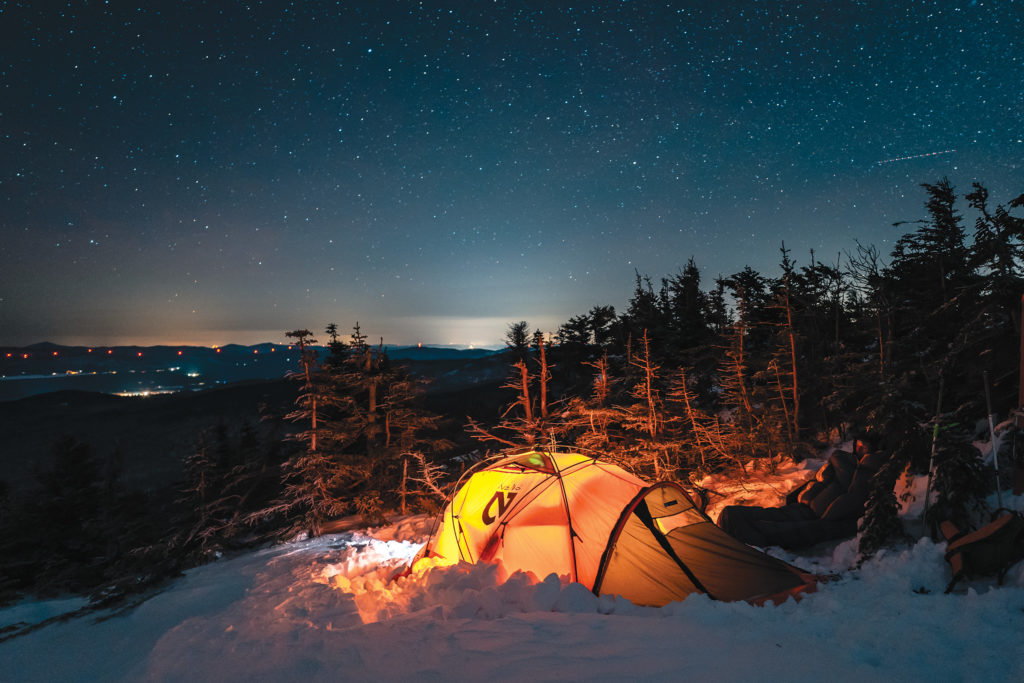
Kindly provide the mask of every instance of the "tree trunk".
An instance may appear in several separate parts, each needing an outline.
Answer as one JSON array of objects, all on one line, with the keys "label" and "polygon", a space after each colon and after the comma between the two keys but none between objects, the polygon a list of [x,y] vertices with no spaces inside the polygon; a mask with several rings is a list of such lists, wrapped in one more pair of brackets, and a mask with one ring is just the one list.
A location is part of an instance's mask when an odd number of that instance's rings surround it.
[{"label": "tree trunk", "polygon": [[706,466],[706,458],[703,446],[700,439],[700,432],[691,403],[686,381],[685,368],[681,366],[679,369],[680,373],[681,389],[688,418],[689,418],[694,435],[694,441],[696,442],[699,454],[700,454],[702,467]]},{"label": "tree trunk", "polygon": [[539,345],[540,365],[540,415],[542,420],[546,419],[548,415],[547,397],[548,385],[550,374],[546,359],[546,352],[544,342],[542,338]]},{"label": "tree trunk", "polygon": [[787,319],[787,329],[790,347],[792,378],[792,400],[793,404],[792,425],[792,433],[797,436],[799,435],[799,401],[796,348],[795,347],[795,338],[792,319],[792,314],[789,296],[788,283],[785,290],[785,299]]},{"label": "tree trunk", "polygon": [[401,513],[404,517],[407,513],[406,497],[407,493],[408,469],[408,458],[403,458],[403,468],[400,492],[401,508]]}]

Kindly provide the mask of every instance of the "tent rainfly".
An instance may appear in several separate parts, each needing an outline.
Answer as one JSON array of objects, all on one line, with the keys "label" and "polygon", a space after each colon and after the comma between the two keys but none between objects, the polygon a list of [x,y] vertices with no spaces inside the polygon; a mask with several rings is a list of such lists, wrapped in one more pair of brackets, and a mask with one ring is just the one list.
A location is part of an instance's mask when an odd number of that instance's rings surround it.
[{"label": "tent rainfly", "polygon": [[554,572],[589,587],[595,594],[617,594],[639,605],[661,606],[697,591],[725,601],[778,602],[815,589],[814,577],[733,538],[717,527],[680,486],[668,481],[650,485],[616,466],[582,454],[533,451],[497,460],[471,473],[435,522],[431,537],[410,568],[460,562],[496,562],[502,580],[517,571],[530,572],[540,578]]}]

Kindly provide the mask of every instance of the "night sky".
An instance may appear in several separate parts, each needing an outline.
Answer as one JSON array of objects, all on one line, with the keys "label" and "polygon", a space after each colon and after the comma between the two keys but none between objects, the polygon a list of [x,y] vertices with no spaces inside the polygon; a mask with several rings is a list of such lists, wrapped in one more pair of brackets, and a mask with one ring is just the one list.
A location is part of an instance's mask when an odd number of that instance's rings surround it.
[{"label": "night sky", "polygon": [[0,1],[0,343],[250,343],[281,340],[288,329],[361,323],[365,332],[393,343],[499,344],[508,322],[524,319],[546,331],[599,303],[624,307],[637,269],[657,279],[677,272],[693,255],[710,289],[714,278],[750,266],[774,276],[782,240],[801,266],[815,257],[831,263],[858,240],[887,253],[902,230],[891,223],[924,217],[922,184],[948,176],[962,194],[980,180],[1002,204],[1024,191],[1024,7],[1015,2],[616,2],[567,4],[502,2],[16,2]]}]

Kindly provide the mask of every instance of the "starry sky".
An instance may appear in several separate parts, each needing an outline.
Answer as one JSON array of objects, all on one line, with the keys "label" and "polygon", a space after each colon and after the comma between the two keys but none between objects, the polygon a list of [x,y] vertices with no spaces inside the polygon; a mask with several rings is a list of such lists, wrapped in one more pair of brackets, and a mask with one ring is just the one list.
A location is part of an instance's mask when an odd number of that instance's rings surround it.
[{"label": "starry sky", "polygon": [[364,331],[391,343],[500,344],[508,323],[522,318],[547,331],[597,304],[626,305],[636,270],[657,279],[677,273],[692,255],[707,285],[748,265],[774,276],[783,240],[800,266],[816,258],[832,263],[858,240],[888,253],[901,231],[891,223],[924,217],[922,184],[948,176],[963,194],[978,180],[1003,204],[1024,190],[1024,7],[1012,1],[602,2],[232,2],[0,1],[0,343],[250,343],[281,340],[285,330],[361,323]]}]

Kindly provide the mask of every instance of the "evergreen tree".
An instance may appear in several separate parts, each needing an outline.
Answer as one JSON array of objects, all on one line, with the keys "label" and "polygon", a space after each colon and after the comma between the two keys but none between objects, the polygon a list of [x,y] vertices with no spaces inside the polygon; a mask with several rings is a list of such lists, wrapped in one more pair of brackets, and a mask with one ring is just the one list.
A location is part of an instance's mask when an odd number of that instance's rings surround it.
[{"label": "evergreen tree", "polygon": [[286,416],[290,420],[304,426],[294,437],[302,447],[284,464],[284,478],[282,496],[269,506],[251,515],[249,519],[250,523],[259,523],[269,517],[283,517],[285,521],[281,527],[283,536],[304,532],[312,536],[319,535],[328,520],[347,511],[347,501],[341,494],[348,470],[339,458],[339,441],[336,433],[327,423],[328,415],[343,409],[347,397],[340,397],[330,390],[329,377],[317,363],[316,351],[311,347],[315,342],[309,330],[301,329],[286,333],[287,337],[295,339],[300,351],[300,372],[294,375],[302,384],[295,409]]},{"label": "evergreen tree", "polygon": [[432,453],[446,450],[451,444],[433,435],[439,425],[439,418],[427,412],[419,405],[422,383],[412,379],[404,367],[393,365],[382,343],[375,349],[364,345],[361,352],[351,354],[341,371],[334,375],[335,391],[351,398],[346,411],[335,423],[335,428],[344,445],[343,450],[351,476],[347,487],[353,494],[356,510],[365,517],[376,520],[383,519],[384,508],[408,478],[406,460],[415,453]]},{"label": "evergreen tree", "polygon": [[[654,291],[650,277],[641,275],[636,270],[634,291],[626,310],[620,321],[620,338],[624,338],[627,356],[631,356],[634,351],[634,345],[639,343],[644,334],[663,343],[665,336],[666,322],[661,298]],[[655,349],[655,355],[660,355]]]},{"label": "evergreen tree", "polygon": [[737,319],[727,330],[724,341],[722,365],[719,371],[719,381],[721,389],[721,403],[731,411],[730,425],[731,443],[729,447],[738,461],[741,453],[752,459],[758,455],[756,440],[757,420],[754,410],[753,390],[751,384],[752,372],[748,356],[750,323],[753,316],[751,301],[747,296],[748,289],[742,284],[730,279],[726,284],[733,289],[733,294],[737,302]]},{"label": "evergreen tree", "polygon": [[593,373],[589,394],[584,397],[570,397],[565,413],[565,430],[572,434],[572,441],[577,447],[587,452],[610,452],[612,445],[612,430],[618,419],[618,412],[611,403],[611,397],[617,380],[610,372],[607,352],[593,362],[585,362],[584,366],[591,368]]},{"label": "evergreen tree", "polygon": [[860,537],[858,549],[863,558],[867,558],[872,556],[887,543],[906,536],[898,517],[899,505],[895,495],[894,488],[900,475],[903,471],[898,461],[891,458],[880,469],[872,480],[868,501],[865,506],[865,512],[859,523]]},{"label": "evergreen tree", "polygon": [[560,326],[555,336],[557,346],[553,349],[548,348],[557,355],[564,379],[565,384],[574,388],[579,380],[579,368],[592,357],[592,351],[597,348],[591,344],[592,332],[589,318],[585,315],[572,316],[568,321]]},{"label": "evergreen tree", "polygon": [[326,333],[329,339],[327,347],[328,352],[328,356],[325,362],[325,366],[332,367],[337,367],[343,363],[347,355],[348,349],[348,345],[340,339],[337,323],[329,323],[326,328]]},{"label": "evergreen tree", "polygon": [[49,596],[70,592],[92,594],[99,598],[122,594],[150,583],[138,561],[133,549],[155,542],[159,532],[144,496],[127,491],[121,482],[120,472],[111,458],[104,462],[97,458],[88,443],[66,436],[55,441],[51,466],[35,471],[36,491],[3,517],[0,561],[0,592],[29,590],[38,595]]},{"label": "evergreen tree", "polygon": [[970,206],[978,211],[971,254],[972,265],[978,270],[977,301],[974,316],[969,322],[973,339],[964,341],[969,348],[964,349],[964,363],[975,380],[979,373],[988,370],[997,379],[994,389],[997,405],[1013,405],[1012,398],[1019,377],[1010,379],[1000,370],[1019,364],[1018,356],[1021,325],[1021,295],[1024,291],[1024,280],[1021,263],[1024,258],[1024,218],[1011,215],[1010,209],[1024,207],[1024,194],[1009,202],[1009,208],[999,205],[992,209],[988,203],[988,192],[982,185],[975,183],[973,192],[966,196]]},{"label": "evergreen tree", "polygon": [[969,432],[960,426],[955,411],[945,417],[938,433],[935,456],[933,485],[934,495],[928,511],[927,523],[930,529],[937,529],[941,521],[950,520],[960,529],[968,529],[974,527],[986,510],[985,498],[992,489],[992,473],[985,468]]},{"label": "evergreen tree", "polygon": [[742,468],[740,461],[734,459],[736,454],[730,452],[718,418],[701,407],[701,399],[692,386],[697,383],[690,379],[692,375],[686,367],[680,366],[670,386],[667,399],[676,405],[677,444],[684,458],[684,462],[680,463],[687,471],[708,474],[719,470],[729,461],[733,461]]},{"label": "evergreen tree", "polygon": [[529,324],[526,320],[513,323],[509,323],[505,338],[506,349],[516,358],[523,360],[527,357],[531,340],[529,332]]},{"label": "evergreen tree", "polygon": [[665,316],[670,331],[668,340],[669,356],[675,363],[688,358],[692,363],[698,349],[708,344],[710,340],[709,318],[710,314],[708,296],[701,288],[701,275],[692,256],[680,273],[662,281],[663,299],[665,303]]},{"label": "evergreen tree", "polygon": [[616,315],[614,307],[610,306],[593,306],[587,315],[589,322],[592,340],[595,345],[605,350],[614,342],[614,324],[616,320]]},{"label": "evergreen tree", "polygon": [[723,334],[731,321],[728,307],[726,303],[725,292],[725,286],[726,280],[720,276],[715,281],[715,288],[707,293],[708,317],[708,324],[717,337]]},{"label": "evergreen tree", "polygon": [[[934,185],[924,184],[927,195],[926,208],[930,217],[920,222],[918,229],[901,237],[893,250],[891,265],[887,274],[891,281],[896,301],[894,337],[902,342],[890,361],[898,365],[892,369],[898,374],[916,369],[927,371],[935,387],[939,381],[937,368],[921,368],[921,359],[933,359],[932,365],[950,366],[949,350],[953,335],[964,328],[976,302],[960,298],[969,290],[974,278],[970,263],[970,253],[964,243],[964,233],[960,215],[955,208],[955,193],[947,178]],[[951,386],[959,386],[964,383],[957,377]]]},{"label": "evergreen tree", "polygon": [[636,379],[630,392],[631,402],[619,408],[619,420],[623,429],[633,437],[625,446],[624,452],[616,456],[617,460],[628,469],[650,475],[659,480],[676,470],[676,451],[666,440],[666,417],[662,396],[660,366],[653,361],[649,335],[645,329],[629,363],[634,369]]}]

